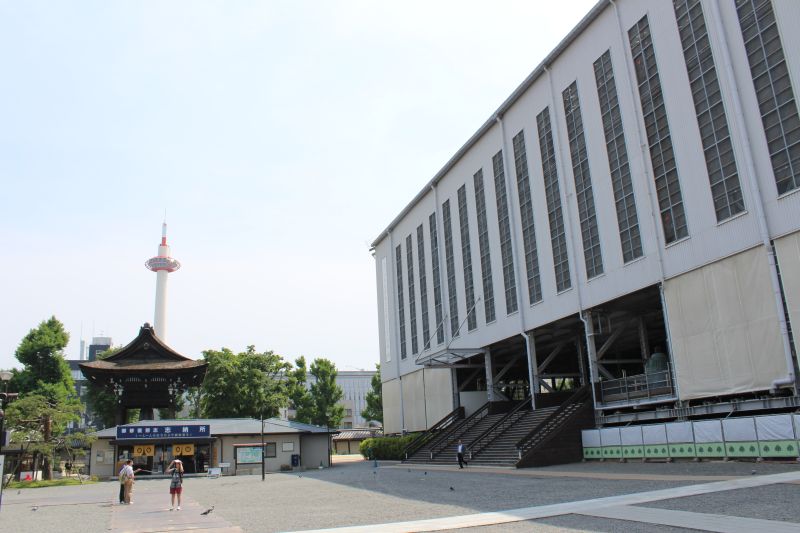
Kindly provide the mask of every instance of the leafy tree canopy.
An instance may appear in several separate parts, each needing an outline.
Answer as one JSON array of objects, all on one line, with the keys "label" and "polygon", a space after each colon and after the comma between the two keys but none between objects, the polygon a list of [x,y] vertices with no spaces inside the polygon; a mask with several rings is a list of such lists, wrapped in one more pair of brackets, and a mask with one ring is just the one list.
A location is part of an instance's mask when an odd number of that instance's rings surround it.
[{"label": "leafy tree canopy", "polygon": [[44,386],[51,394],[62,394],[54,391],[53,387],[45,387],[48,384],[61,388],[64,394],[74,394],[74,385],[68,364],[62,354],[69,341],[69,335],[65,330],[63,324],[53,316],[51,318],[40,323],[38,327],[31,329],[21,342],[15,353],[16,358],[25,367],[20,371],[15,371],[11,384],[11,389],[19,393],[42,392]]},{"label": "leafy tree canopy", "polygon": [[366,403],[366,407],[361,414],[366,420],[377,421],[383,423],[382,390],[381,374],[380,369],[380,364],[376,364],[377,373],[372,377],[371,384],[372,390],[368,392],[365,398]]},{"label": "leafy tree canopy", "polygon": [[291,407],[295,410],[294,420],[304,423],[311,423],[313,416],[313,401],[308,388],[307,381],[307,367],[305,357],[301,356],[295,362],[295,367],[287,373],[287,389]]},{"label": "leafy tree canopy", "polygon": [[201,393],[200,403],[204,416],[211,418],[242,417],[265,418],[277,416],[281,407],[285,407],[288,402],[286,382],[281,378],[290,368],[290,364],[271,351],[257,352],[254,346],[248,346],[247,351],[235,354],[226,347],[219,351],[213,350],[204,350],[203,355],[208,364],[207,370]]},{"label": "leafy tree canopy", "polygon": [[310,391],[313,407],[312,423],[320,426],[339,427],[344,416],[344,407],[337,403],[343,398],[343,392],[341,388],[336,382],[338,371],[334,363],[327,359],[317,358],[313,362],[310,368],[311,375],[315,377],[315,382],[311,384]]}]

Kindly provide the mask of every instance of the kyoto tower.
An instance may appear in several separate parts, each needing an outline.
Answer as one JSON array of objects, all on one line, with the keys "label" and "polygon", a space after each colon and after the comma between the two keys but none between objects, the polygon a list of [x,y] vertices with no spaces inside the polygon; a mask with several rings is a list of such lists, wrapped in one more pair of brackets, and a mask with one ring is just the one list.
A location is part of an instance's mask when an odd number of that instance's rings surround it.
[{"label": "kyoto tower", "polygon": [[168,274],[179,269],[181,265],[178,261],[170,256],[170,247],[167,245],[166,234],[167,225],[165,221],[162,225],[162,237],[161,242],[158,248],[158,255],[146,261],[145,266],[150,270],[156,272],[157,276],[155,308],[154,325],[155,335],[164,342],[166,339],[166,313],[167,279]]}]

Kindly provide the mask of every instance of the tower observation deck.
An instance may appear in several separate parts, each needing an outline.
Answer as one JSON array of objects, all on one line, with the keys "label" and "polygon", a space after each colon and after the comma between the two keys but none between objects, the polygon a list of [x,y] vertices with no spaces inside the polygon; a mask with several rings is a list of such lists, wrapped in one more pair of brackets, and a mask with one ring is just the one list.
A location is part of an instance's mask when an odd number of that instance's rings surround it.
[{"label": "tower observation deck", "polygon": [[166,340],[166,311],[167,289],[167,280],[168,274],[179,269],[181,265],[179,261],[170,256],[170,248],[167,243],[166,230],[167,232],[167,225],[165,221],[162,225],[162,237],[161,242],[158,248],[158,255],[149,259],[145,262],[145,266],[150,270],[156,272],[157,276],[154,323],[154,328],[156,336],[162,340]]}]

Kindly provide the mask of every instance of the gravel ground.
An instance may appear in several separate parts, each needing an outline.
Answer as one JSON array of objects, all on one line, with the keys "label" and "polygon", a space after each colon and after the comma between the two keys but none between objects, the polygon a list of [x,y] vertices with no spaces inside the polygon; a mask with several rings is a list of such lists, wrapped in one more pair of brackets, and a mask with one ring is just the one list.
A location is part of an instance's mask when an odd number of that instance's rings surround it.
[{"label": "gravel ground", "polygon": [[0,532],[17,533],[21,531],[71,533],[98,533],[106,531],[110,520],[112,499],[118,496],[119,485],[115,481],[83,485],[15,490],[7,490],[3,492],[2,507],[0,514]]},{"label": "gravel ground", "polygon": [[[587,463],[544,468],[546,472],[566,471],[608,475],[625,474],[686,476],[685,480],[637,480],[569,477],[538,477],[522,472],[482,472],[478,469],[410,469],[401,465],[383,464],[375,470],[370,461],[340,465],[330,469],[268,475],[264,483],[259,476],[224,477],[217,479],[187,478],[184,485],[185,495],[205,507],[215,506],[215,513],[248,533],[297,530],[413,520],[503,510],[654,490],[697,483],[690,476],[730,476],[797,471],[797,464],[749,463]],[[8,491],[4,494],[0,525],[0,532],[19,532],[98,533],[107,531],[118,488],[116,481],[89,485]],[[800,485],[781,485],[719,493],[646,504],[655,507],[800,522]],[[476,531],[641,531],[671,533],[681,529],[573,515],[472,529]],[[168,480],[151,480],[141,477],[137,483],[136,493],[163,494],[166,506],[168,501]],[[19,524],[31,524],[22,530]]]}]

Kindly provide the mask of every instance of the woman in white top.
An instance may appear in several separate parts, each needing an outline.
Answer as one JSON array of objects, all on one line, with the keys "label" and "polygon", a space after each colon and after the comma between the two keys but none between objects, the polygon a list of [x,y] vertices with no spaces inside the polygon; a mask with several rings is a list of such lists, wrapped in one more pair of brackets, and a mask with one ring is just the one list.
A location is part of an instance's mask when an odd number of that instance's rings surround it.
[{"label": "woman in white top", "polygon": [[175,501],[177,495],[177,510],[181,511],[181,504],[182,482],[184,470],[181,460],[175,459],[170,464],[166,471],[167,473],[171,473],[170,489],[171,501],[171,506],[170,511],[175,510]]}]

